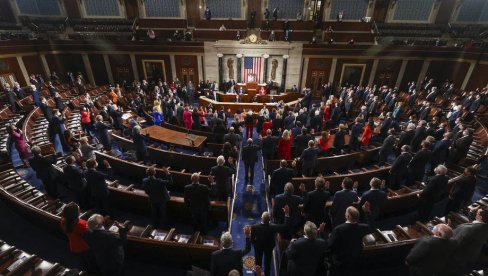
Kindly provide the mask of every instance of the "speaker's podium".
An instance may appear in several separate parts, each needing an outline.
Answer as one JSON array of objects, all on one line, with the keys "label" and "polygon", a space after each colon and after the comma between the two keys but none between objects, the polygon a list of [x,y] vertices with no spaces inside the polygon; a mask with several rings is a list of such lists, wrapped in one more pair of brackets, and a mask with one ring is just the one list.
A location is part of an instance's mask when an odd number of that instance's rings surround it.
[{"label": "speaker's podium", "polygon": [[236,91],[240,89],[241,87],[245,90],[247,94],[249,94],[251,98],[258,94],[260,89],[263,87],[263,88],[267,87],[265,83],[252,82],[248,82],[246,83],[237,83],[236,86]]}]

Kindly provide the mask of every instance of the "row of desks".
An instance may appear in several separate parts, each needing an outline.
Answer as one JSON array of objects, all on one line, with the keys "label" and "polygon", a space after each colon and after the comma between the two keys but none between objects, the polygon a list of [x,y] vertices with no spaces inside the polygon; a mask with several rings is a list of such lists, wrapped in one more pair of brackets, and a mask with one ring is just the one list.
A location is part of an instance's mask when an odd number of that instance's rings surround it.
[{"label": "row of desks", "polygon": [[[300,96],[300,93],[284,93],[286,94],[274,95],[257,95],[257,103],[270,103],[272,98],[275,102],[284,101],[285,103],[297,100]],[[233,103],[237,102],[237,96],[239,96],[239,103],[251,103],[255,94],[249,92],[253,91],[249,89],[248,93],[239,95],[235,94],[228,94],[221,92],[217,92],[218,101],[222,102],[226,102]]]}]

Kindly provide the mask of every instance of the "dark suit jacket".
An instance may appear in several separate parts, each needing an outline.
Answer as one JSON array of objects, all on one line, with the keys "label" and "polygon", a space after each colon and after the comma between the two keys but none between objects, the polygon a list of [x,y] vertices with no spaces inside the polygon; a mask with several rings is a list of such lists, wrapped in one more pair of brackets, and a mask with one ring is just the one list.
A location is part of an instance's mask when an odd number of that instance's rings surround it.
[{"label": "dark suit jacket", "polygon": [[238,270],[241,276],[242,274],[242,257],[250,252],[251,246],[250,238],[246,238],[246,242],[245,249],[221,249],[213,252],[211,258],[211,276],[227,276],[230,271],[234,269]]},{"label": "dark suit jacket", "polygon": [[334,225],[337,226],[345,221],[345,210],[355,202],[359,200],[356,192],[348,189],[344,189],[335,193],[331,209],[330,211],[332,220]]},{"label": "dark suit jacket", "polygon": [[453,146],[455,149],[455,153],[454,151],[455,157],[454,161],[458,161],[466,156],[468,152],[470,147],[473,140],[473,137],[471,136],[467,136],[460,138],[455,141]]},{"label": "dark suit jacket", "polygon": [[300,160],[302,164],[302,168],[306,169],[310,168],[314,168],[316,163],[317,155],[319,151],[319,149],[314,147],[310,148],[308,148],[303,151],[301,155]]},{"label": "dark suit jacket", "polygon": [[121,231],[119,236],[106,230],[94,230],[92,231],[87,231],[84,238],[87,243],[95,256],[96,261],[98,266],[105,272],[110,272],[114,273],[122,271],[124,260],[125,255],[123,246],[124,246],[126,241],[127,235],[127,230]]},{"label": "dark suit jacket", "polygon": [[306,215],[307,219],[315,223],[316,223],[318,227],[320,222],[325,222],[326,215],[325,206],[326,202],[330,199],[331,195],[328,191],[322,190],[315,190],[307,193],[304,197],[304,205],[303,210]]},{"label": "dark suit jacket", "polygon": [[392,122],[392,119],[390,118],[386,118],[383,122],[381,126],[380,131],[381,135],[386,136],[387,132],[389,129]]},{"label": "dark suit jacket", "polygon": [[257,153],[259,149],[259,147],[255,145],[251,144],[251,145],[248,144],[242,148],[242,157],[241,157],[245,164],[253,164],[257,162],[258,156],[257,158]]},{"label": "dark suit jacket", "polygon": [[346,132],[343,130],[339,130],[335,135],[333,144],[334,148],[338,149],[339,150],[343,148],[345,144],[345,138]]},{"label": "dark suit jacket", "polygon": [[211,168],[211,173],[209,174],[215,177],[214,181],[216,182],[217,188],[220,192],[221,191],[229,192],[230,186],[229,182],[229,178],[235,173],[235,169],[225,166],[215,166]]},{"label": "dark suit jacket", "polygon": [[421,142],[425,139],[426,135],[426,128],[422,126],[423,127],[417,127],[415,130],[414,135],[412,139],[410,144],[411,148],[412,151],[415,152],[419,149]]},{"label": "dark suit jacket", "polygon": [[401,148],[401,146],[406,145],[410,145],[411,142],[415,134],[415,130],[411,130],[409,131],[403,132],[400,136],[398,144],[398,147]]},{"label": "dark suit jacket", "polygon": [[424,237],[419,239],[406,258],[406,262],[410,268],[414,275],[432,275],[435,273],[439,273],[448,263],[449,258],[453,252],[456,246],[456,242],[454,240],[444,239],[432,236]]},{"label": "dark suit jacket", "polygon": [[395,145],[396,139],[393,135],[390,135],[384,139],[382,146],[379,152],[380,157],[384,157],[384,159],[385,161],[387,157],[391,152],[392,154]]},{"label": "dark suit jacket", "polygon": [[210,204],[210,188],[205,185],[197,183],[193,183],[185,186],[184,191],[184,200],[186,205],[191,209],[192,213],[198,214],[207,212]]},{"label": "dark suit jacket", "polygon": [[411,171],[418,175],[424,175],[426,165],[430,160],[432,153],[430,150],[426,149],[422,149],[416,153],[410,161],[408,166]]},{"label": "dark suit jacket", "polygon": [[420,195],[422,200],[430,200],[433,202],[435,202],[441,199],[447,194],[448,190],[448,180],[449,180],[448,176],[444,175],[436,175],[431,178],[428,181],[426,186],[422,191]]},{"label": "dark suit jacket", "polygon": [[303,237],[291,243],[288,247],[286,251],[286,256],[288,260],[288,265],[287,267],[288,275],[297,275],[308,276],[319,275],[318,272],[319,267],[323,264],[323,260],[327,246],[327,242],[321,239],[310,239]]},{"label": "dark suit jacket", "polygon": [[309,141],[313,139],[309,134],[304,135],[302,134],[301,134],[294,138],[293,142],[295,146],[296,150],[296,156],[300,156],[305,148],[307,148],[308,144]]},{"label": "dark suit jacket", "polygon": [[64,178],[65,182],[66,182],[69,189],[76,192],[83,191],[86,187],[87,184],[83,170],[79,167],[75,165],[68,165],[63,168]]},{"label": "dark suit jacket", "polygon": [[277,195],[283,193],[285,184],[288,182],[290,182],[293,177],[294,173],[292,169],[288,168],[281,168],[274,170],[271,177],[270,188],[270,192],[271,196]]},{"label": "dark suit jacket", "polygon": [[148,177],[143,180],[143,188],[148,196],[149,196],[149,200],[151,204],[160,204],[158,203],[165,204],[169,199],[170,201],[170,196],[168,192],[167,187],[172,185],[172,176],[167,174],[166,179],[162,179],[153,177]]},{"label": "dark suit jacket", "polygon": [[412,158],[412,155],[408,152],[407,152],[399,155],[395,160],[390,170],[390,174],[405,174],[407,171],[407,166]]},{"label": "dark suit jacket", "polygon": [[450,193],[450,197],[455,201],[461,203],[463,203],[471,199],[472,196],[476,185],[476,177],[472,176],[463,176],[463,177],[456,181],[453,185]]},{"label": "dark suit jacket", "polygon": [[106,174],[97,170],[93,169],[88,169],[85,174],[85,177],[87,181],[88,185],[89,193],[91,197],[108,197],[109,195],[109,190],[107,185],[105,181],[109,176]]},{"label": "dark suit jacket", "polygon": [[484,223],[467,223],[459,226],[455,229],[452,237],[458,244],[454,251],[452,255],[453,259],[461,264],[473,263],[477,260],[480,255],[481,251],[486,244],[488,240],[488,224]]},{"label": "dark suit jacket", "polygon": [[224,142],[228,142],[233,146],[238,146],[238,143],[240,139],[239,135],[235,133],[228,133],[224,135]]},{"label": "dark suit jacket", "polygon": [[332,262],[337,265],[340,266],[354,265],[360,256],[363,248],[363,244],[362,240],[364,236],[372,232],[373,228],[366,224],[358,223],[354,224],[350,223],[343,223],[333,229],[328,244],[332,257]]},{"label": "dark suit jacket", "polygon": [[300,211],[298,206],[303,203],[302,198],[296,195],[282,194],[276,195],[275,200],[275,204],[273,207],[273,212],[274,218],[276,223],[284,223],[285,219],[284,213],[282,209],[285,205],[289,205],[289,213],[290,217],[289,220],[289,224],[292,228],[298,225],[301,219]]},{"label": "dark suit jacket", "polygon": [[251,242],[254,248],[261,250],[266,251],[272,250],[275,246],[275,237],[276,233],[284,231],[286,229],[286,225],[280,224],[281,225],[271,223],[267,224],[259,223],[251,226]]},{"label": "dark suit jacket", "polygon": [[263,155],[269,155],[267,154],[274,156],[276,151],[276,147],[279,139],[279,137],[273,136],[266,136],[266,137],[262,139],[262,147],[261,145]]},{"label": "dark suit jacket", "polygon": [[29,163],[32,169],[36,172],[36,176],[40,179],[44,181],[45,180],[51,180],[54,175],[52,165],[56,163],[54,159],[42,156],[33,156],[29,161]]},{"label": "dark suit jacket", "polygon": [[371,218],[375,219],[379,216],[381,209],[381,208],[387,199],[387,195],[384,191],[380,190],[368,190],[362,194],[360,202],[360,206],[362,206],[367,200],[370,204],[371,216]]}]

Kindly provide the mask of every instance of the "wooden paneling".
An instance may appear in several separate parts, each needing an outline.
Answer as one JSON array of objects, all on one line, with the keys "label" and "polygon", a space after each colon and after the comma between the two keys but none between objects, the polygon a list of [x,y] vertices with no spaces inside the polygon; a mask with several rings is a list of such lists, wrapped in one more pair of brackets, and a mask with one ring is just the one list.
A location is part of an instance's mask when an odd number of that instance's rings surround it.
[{"label": "wooden paneling", "polygon": [[198,82],[198,64],[197,57],[195,56],[177,56],[179,55],[175,56],[175,65],[177,77],[183,82],[183,68],[189,68],[193,69],[194,81],[194,82]]},{"label": "wooden paneling", "polygon": [[466,89],[472,90],[478,88],[482,88],[487,86],[488,82],[487,74],[488,70],[488,64],[478,64],[474,69],[474,70],[470,78],[467,86]]},{"label": "wooden paneling", "polygon": [[202,11],[199,7],[201,4],[200,0],[186,0],[186,6],[188,25],[191,26],[195,26],[200,19],[201,14],[203,14],[203,9]]},{"label": "wooden paneling", "polygon": [[127,18],[131,19],[139,16],[139,11],[138,4],[139,0],[125,0],[125,3]]},{"label": "wooden paneling", "polygon": [[26,86],[27,84],[24,79],[22,72],[16,58],[12,57],[13,58],[4,58],[0,59],[0,74],[3,74],[12,73],[21,86]]},{"label": "wooden paneling", "polygon": [[441,2],[440,0],[440,5],[435,21],[436,24],[445,24],[449,23],[452,13],[456,5],[457,0],[442,0]]},{"label": "wooden paneling", "polygon": [[54,71],[64,80],[66,80],[66,74],[69,70],[74,73],[81,72],[83,76],[87,76],[82,58],[80,54],[46,54],[46,60],[50,69],[51,73]]},{"label": "wooden paneling", "polygon": [[62,0],[62,2],[67,13],[67,16],[71,18],[80,18],[81,16],[81,14],[77,2],[78,4],[78,1],[68,0]]},{"label": "wooden paneling", "polygon": [[398,75],[402,62],[401,60],[379,60],[377,69],[375,74],[375,78],[373,83],[379,85],[386,85],[391,86],[391,87],[395,85]]},{"label": "wooden paneling", "polygon": [[310,58],[309,61],[306,80],[305,86],[310,88],[311,75],[312,71],[325,71],[325,76],[326,76],[324,81],[332,81],[328,79],[331,69],[332,59],[328,58]]},{"label": "wooden paneling", "polygon": [[400,89],[406,89],[407,85],[407,83],[412,81],[417,82],[418,77],[423,64],[423,60],[409,60],[407,64],[406,68],[401,84]]},{"label": "wooden paneling", "polygon": [[169,55],[136,55],[135,58],[136,58],[136,62],[139,74],[139,79],[144,79],[144,70],[142,61],[145,60],[162,60],[164,61],[165,69],[166,81],[168,82],[173,79],[171,68],[170,58]]},{"label": "wooden paneling", "polygon": [[260,26],[264,15],[263,16],[262,4],[261,6],[262,0],[249,0],[247,1],[248,5],[247,18],[250,18],[250,13],[253,9],[256,13],[255,22],[255,27],[257,28]]},{"label": "wooden paneling", "polygon": [[356,58],[358,59],[338,59],[334,79],[334,83],[337,85],[341,85],[340,83],[343,66],[345,64],[347,64],[362,65],[362,64],[366,65],[363,74],[363,76],[361,84],[362,86],[366,86],[368,82],[372,67],[373,61],[372,59],[362,59]]},{"label": "wooden paneling", "polygon": [[29,75],[34,74],[41,74],[47,81],[48,77],[47,74],[44,69],[42,65],[40,57],[37,55],[32,55],[30,56],[23,56],[22,59],[24,63],[26,69]]},{"label": "wooden paneling", "polygon": [[103,55],[99,54],[92,54],[88,55],[93,74],[97,85],[103,85],[109,83],[109,80],[107,74],[105,63],[103,57]]},{"label": "wooden paneling", "polygon": [[109,55],[109,60],[114,80],[116,83],[120,83],[123,81],[132,82],[133,80],[133,76],[131,62],[130,57],[127,53],[127,55],[120,54],[118,55]]},{"label": "wooden paneling", "polygon": [[431,61],[427,72],[427,76],[436,80],[437,84],[442,84],[446,79],[453,80],[455,87],[460,87],[464,80],[466,74],[469,67],[469,63],[465,62],[443,61]]}]

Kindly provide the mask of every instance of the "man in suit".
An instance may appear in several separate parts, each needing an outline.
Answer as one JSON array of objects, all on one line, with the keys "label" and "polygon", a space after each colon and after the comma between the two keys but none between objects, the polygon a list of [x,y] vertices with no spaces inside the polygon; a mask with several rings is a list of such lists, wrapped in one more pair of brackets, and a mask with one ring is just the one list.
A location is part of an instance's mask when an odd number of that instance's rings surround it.
[{"label": "man in suit", "polygon": [[343,223],[345,219],[344,213],[348,207],[354,205],[352,204],[359,201],[356,191],[353,191],[354,184],[351,178],[345,177],[342,182],[342,190],[335,193],[334,197],[330,211],[330,215],[333,226],[335,227]]},{"label": "man in suit", "polygon": [[[349,206],[342,214],[345,218],[346,222],[336,226],[332,232],[328,243],[328,247],[330,251],[332,266],[330,275],[335,276],[349,276],[356,275],[353,270],[363,250],[363,237],[368,234],[374,231],[373,225],[359,223],[360,213],[355,207]],[[363,205],[363,210],[366,216],[368,222],[370,211],[369,201]]]},{"label": "man in suit", "polygon": [[407,100],[408,104],[411,108],[415,105],[417,98],[417,94],[415,90],[413,90],[412,94],[410,94]]},{"label": "man in suit", "polygon": [[300,157],[300,161],[302,166],[302,174],[307,177],[313,176],[316,163],[317,156],[320,151],[320,150],[317,146],[315,141],[313,140],[309,140],[308,143],[308,148],[303,151]]},{"label": "man in suit", "polygon": [[275,158],[276,147],[280,137],[272,136],[272,132],[269,128],[266,132],[266,137],[263,138],[261,142],[261,147],[262,155],[265,160],[271,160]]},{"label": "man in suit", "polygon": [[231,166],[225,166],[225,157],[221,155],[217,159],[217,166],[212,167],[210,172],[211,178],[211,182],[215,182],[217,190],[216,193],[217,200],[222,201],[226,201],[231,191],[230,182],[230,177],[236,172],[235,167],[235,160],[231,157],[228,158],[228,164]]},{"label": "man in suit", "polygon": [[234,127],[230,127],[229,129],[229,133],[225,134],[224,137],[224,143],[227,142],[229,142],[233,148],[234,147],[236,146],[239,147],[239,146],[241,139],[240,135],[236,134],[235,131]]},{"label": "man in suit", "polygon": [[456,242],[451,238],[453,234],[452,228],[445,224],[437,224],[432,231],[434,236],[425,236],[419,239],[408,255],[405,260],[405,264],[409,267],[410,275],[414,276],[433,275],[444,275],[440,274],[446,267],[450,267],[449,259],[456,247]]},{"label": "man in suit", "polygon": [[434,168],[438,165],[446,162],[449,152],[449,147],[451,146],[452,142],[450,138],[451,138],[451,134],[452,133],[448,132],[443,134],[443,139],[439,141],[436,142],[432,151],[431,160],[431,167]]},{"label": "man in suit", "polygon": [[424,177],[426,164],[429,162],[433,152],[429,151],[430,143],[426,141],[422,141],[421,145],[421,149],[413,156],[408,165],[408,179],[409,184],[413,184],[417,181],[422,181]]},{"label": "man in suit", "polygon": [[396,139],[394,135],[394,129],[389,129],[387,133],[388,135],[384,140],[382,145],[379,151],[379,165],[382,166],[387,160],[389,155],[390,156],[394,151],[395,146],[396,142]]},{"label": "man in suit", "polygon": [[222,249],[213,252],[211,256],[211,260],[210,273],[211,276],[225,276],[229,275],[229,272],[235,269],[239,272],[239,275],[243,275],[242,272],[242,259],[251,249],[251,228],[248,224],[244,227],[245,243],[245,249],[232,249],[233,245],[232,235],[228,232],[224,232],[221,237],[220,242]]},{"label": "man in suit", "polygon": [[454,164],[458,162],[467,156],[470,147],[473,141],[473,139],[471,131],[467,129],[466,128],[463,132],[463,136],[460,138],[454,141],[451,147],[451,149],[449,157],[449,163],[453,163]]},{"label": "man in suit", "polygon": [[252,184],[254,177],[254,171],[255,165],[258,159],[257,154],[259,150],[259,146],[253,144],[253,140],[254,139],[250,138],[247,141],[247,145],[243,147],[242,152],[242,159],[244,163],[245,167],[245,181],[246,183],[250,183]]},{"label": "man in suit", "polygon": [[109,200],[109,190],[107,185],[106,180],[112,172],[110,164],[105,160],[103,162],[104,167],[108,172],[108,174],[97,170],[98,164],[95,159],[90,159],[86,162],[87,170],[85,173],[85,177],[87,181],[88,187],[88,191],[90,198],[90,204],[95,211],[103,215],[107,215],[110,213]]},{"label": "man in suit", "polygon": [[327,246],[327,242],[319,238],[318,237],[318,231],[317,227],[313,222],[307,221],[303,227],[304,236],[296,240],[292,240],[285,253],[288,261],[287,266],[287,275],[325,275],[325,272],[323,268],[323,260]]},{"label": "man in suit", "polygon": [[55,181],[54,182],[55,177],[55,173],[54,168],[51,166],[56,163],[55,157],[54,156],[50,158],[41,155],[41,150],[38,146],[34,146],[31,150],[33,157],[29,161],[30,166],[36,173],[37,178],[41,180],[46,191],[50,196],[57,197],[57,187]]},{"label": "man in suit", "polygon": [[24,98],[25,96],[24,90],[21,88],[19,83],[15,81],[13,90],[17,98],[18,99],[20,100]]},{"label": "man in suit", "polygon": [[284,223],[285,219],[285,215],[283,209],[283,207],[287,205],[289,208],[289,216],[290,214],[289,222],[289,226],[290,234],[296,231],[300,225],[301,221],[301,213],[299,207],[303,202],[302,198],[294,194],[294,187],[292,183],[288,182],[285,186],[284,193],[276,196],[273,201],[273,216],[274,222],[280,224]]},{"label": "man in suit", "polygon": [[300,189],[304,195],[303,200],[304,201],[303,208],[303,213],[305,213],[305,218],[310,221],[318,225],[326,221],[326,204],[330,199],[331,195],[329,191],[327,191],[329,187],[329,181],[326,182],[324,178],[319,176],[315,180],[315,190],[305,193],[305,186],[303,183],[300,185]]},{"label": "man in suit", "polygon": [[208,211],[210,203],[210,195],[212,190],[207,186],[199,183],[199,177],[200,177],[198,173],[193,173],[191,177],[192,183],[185,186],[184,191],[184,201],[186,205],[191,211],[193,224],[195,231],[199,231],[203,234],[207,234],[207,221]]},{"label": "man in suit", "polygon": [[362,194],[359,205],[363,207],[366,202],[369,202],[370,206],[370,221],[375,221],[379,216],[382,207],[384,203],[387,199],[387,194],[383,191],[385,182],[380,180],[379,178],[373,177],[370,181],[370,189]]},{"label": "man in suit", "polygon": [[360,142],[360,138],[362,134],[364,125],[361,121],[361,118],[357,117],[353,126],[351,127],[350,134],[349,149],[355,151],[359,151],[361,143]]},{"label": "man in suit", "polygon": [[303,151],[307,146],[309,141],[314,139],[313,138],[309,133],[308,135],[308,130],[304,127],[302,130],[301,134],[295,137],[293,141],[294,145],[295,145],[296,155],[297,156],[301,156],[301,155]]},{"label": "man in suit", "polygon": [[470,202],[474,192],[476,184],[476,174],[477,170],[472,167],[467,167],[464,171],[462,177],[451,184],[448,202],[446,206],[445,215],[449,214],[449,212],[458,212],[465,204]]},{"label": "man in suit", "polygon": [[74,156],[68,156],[65,160],[67,164],[63,169],[64,182],[65,182],[70,193],[70,197],[84,209],[86,209],[87,205],[87,182],[85,176],[84,169],[83,169],[76,165],[76,160]]},{"label": "man in suit", "polygon": [[410,147],[407,145],[403,145],[401,148],[401,153],[395,160],[390,169],[389,174],[389,184],[388,184],[391,189],[398,189],[402,183],[406,176],[407,172],[407,166],[412,158],[410,151]]},{"label": "man in suit", "polygon": [[410,147],[412,152],[417,152],[417,151],[419,148],[421,143],[426,137],[426,131],[425,124],[426,126],[426,121],[420,120],[416,129],[415,130],[414,135],[410,143]]},{"label": "man in suit", "polygon": [[388,130],[391,128],[392,118],[392,114],[393,113],[389,112],[386,114],[386,118],[383,121],[381,125],[380,132],[381,137],[386,137],[387,135]]},{"label": "man in suit", "polygon": [[[284,160],[284,159],[280,161],[280,168],[277,169],[272,172],[270,184],[270,195],[272,198],[275,196],[280,194],[284,192],[284,188],[286,183],[290,182],[294,175],[294,170],[289,168],[287,168],[288,164],[286,160]],[[295,160],[294,162],[293,160],[294,164],[296,164]]]},{"label": "man in suit", "polygon": [[279,7],[277,7],[273,10],[272,15],[274,19],[274,21],[277,21],[278,16],[279,12]]},{"label": "man in suit", "polygon": [[415,135],[415,124],[411,123],[409,123],[406,128],[406,131],[401,134],[398,143],[398,147],[400,147],[400,148],[404,145],[410,145],[412,140]]},{"label": "man in suit", "polygon": [[118,235],[104,228],[104,217],[98,214],[94,214],[89,218],[87,223],[89,229],[84,236],[84,239],[95,256],[96,263],[102,275],[106,276],[111,275],[123,275],[125,254],[124,249],[127,237],[127,228],[115,221],[115,225],[118,229]]},{"label": "man in suit", "polygon": [[206,7],[205,11],[204,12],[204,16],[206,20],[211,20],[211,12],[209,8],[210,7]]},{"label": "man in suit", "polygon": [[419,120],[423,120],[428,121],[429,119],[430,111],[431,113],[430,103],[424,101],[423,106],[420,108],[418,116]]},{"label": "man in suit", "polygon": [[31,85],[31,93],[35,107],[39,107],[41,103],[41,95],[39,91],[35,85]]},{"label": "man in suit", "polygon": [[431,217],[431,213],[433,208],[435,204],[447,196],[448,190],[448,183],[447,168],[442,165],[438,165],[434,170],[435,176],[431,177],[427,183],[426,186],[418,196],[419,197],[418,212],[418,220],[422,222],[427,222]]},{"label": "man in suit", "polygon": [[168,193],[167,187],[171,186],[173,182],[172,177],[168,168],[164,168],[162,169],[165,174],[164,178],[156,178],[156,169],[153,167],[149,167],[146,171],[147,177],[143,179],[142,186],[145,192],[149,197],[149,201],[151,208],[151,212],[153,220],[153,226],[156,228],[162,225],[166,222],[166,205],[170,198],[169,191]]},{"label": "man in suit", "polygon": [[95,124],[95,128],[98,132],[99,138],[104,148],[104,150],[108,151],[111,150],[111,140],[110,135],[107,130],[112,128],[112,126],[108,124],[103,122],[103,118],[102,115],[97,115],[95,119],[96,123]]},{"label": "man in suit", "polygon": [[288,130],[290,130],[294,127],[295,121],[295,116],[293,112],[294,111],[289,111],[287,116],[284,119],[284,128]]},{"label": "man in suit", "polygon": [[344,124],[339,124],[338,130],[335,135],[334,138],[333,146],[336,154],[342,154],[345,143],[345,138],[347,126]]},{"label": "man in suit", "polygon": [[16,96],[12,90],[9,83],[5,83],[5,91],[8,102],[10,105],[12,112],[17,112],[16,101]]},{"label": "man in suit", "polygon": [[251,242],[254,248],[255,254],[255,259],[256,265],[262,267],[263,259],[264,256],[264,275],[269,276],[270,274],[272,253],[275,246],[275,237],[276,233],[283,232],[286,228],[286,221],[289,216],[289,207],[285,206],[283,210],[285,214],[285,225],[281,224],[280,225],[276,224],[270,223],[270,214],[267,212],[263,212],[261,219],[261,223],[251,226]]}]

